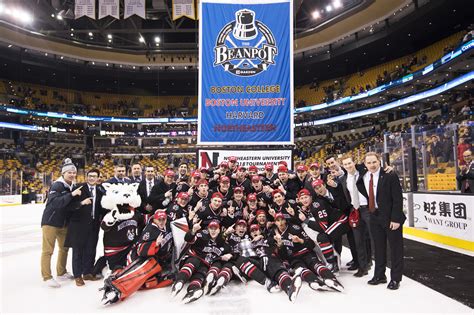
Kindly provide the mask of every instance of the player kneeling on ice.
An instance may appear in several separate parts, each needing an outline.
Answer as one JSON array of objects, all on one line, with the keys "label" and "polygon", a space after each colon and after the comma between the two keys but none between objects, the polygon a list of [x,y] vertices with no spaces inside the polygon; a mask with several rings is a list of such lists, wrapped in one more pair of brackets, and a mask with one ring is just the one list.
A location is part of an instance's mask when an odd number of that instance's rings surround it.
[{"label": "player kneeling on ice", "polygon": [[185,241],[190,244],[188,251],[181,261],[180,266],[180,270],[176,276],[176,280],[172,288],[172,297],[175,297],[183,289],[185,282],[190,281],[188,286],[186,295],[182,299],[184,303],[189,303],[198,299],[204,294],[203,283],[210,268],[216,261],[227,261],[231,259],[230,249],[220,234],[220,223],[216,220],[212,220],[208,225],[206,230],[201,230],[201,221],[196,221],[192,229],[185,234]]},{"label": "player kneeling on ice", "polygon": [[139,239],[130,252],[128,259],[132,262],[124,268],[116,271],[109,277],[105,281],[103,289],[105,292],[102,300],[104,304],[113,303],[124,299],[140,289],[146,289],[159,288],[171,285],[173,281],[172,279],[171,268],[173,245],[173,237],[170,225],[167,219],[167,215],[165,211],[159,210],[154,213],[151,220],[144,229]]},{"label": "player kneeling on ice", "polygon": [[284,260],[288,260],[296,275],[300,275],[304,281],[308,282],[310,287],[315,290],[323,290],[330,288],[342,292],[344,288],[339,282],[331,271],[321,262],[313,251],[315,244],[308,236],[299,225],[288,225],[282,212],[275,214],[275,221],[276,227],[272,232],[268,238],[275,241],[279,257]]}]

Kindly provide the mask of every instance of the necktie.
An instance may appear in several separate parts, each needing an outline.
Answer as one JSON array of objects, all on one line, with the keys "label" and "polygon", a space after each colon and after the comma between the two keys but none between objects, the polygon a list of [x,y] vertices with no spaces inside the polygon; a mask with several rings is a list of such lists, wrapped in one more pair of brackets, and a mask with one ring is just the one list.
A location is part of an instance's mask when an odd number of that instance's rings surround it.
[{"label": "necktie", "polygon": [[355,209],[357,209],[360,207],[359,194],[356,184],[356,175],[353,176],[352,187],[352,194],[353,192],[352,200],[352,204]]},{"label": "necktie", "polygon": [[95,210],[95,192],[94,187],[90,187],[90,192],[92,199],[93,197],[92,202],[93,200],[92,207],[92,217],[94,220],[95,216],[94,214]]},{"label": "necktie", "polygon": [[375,210],[375,202],[373,184],[373,175],[371,172],[370,176],[369,187],[369,197],[368,208],[369,212],[374,212]]},{"label": "necktie", "polygon": [[148,184],[147,197],[149,197],[152,187],[152,181],[148,181]]}]

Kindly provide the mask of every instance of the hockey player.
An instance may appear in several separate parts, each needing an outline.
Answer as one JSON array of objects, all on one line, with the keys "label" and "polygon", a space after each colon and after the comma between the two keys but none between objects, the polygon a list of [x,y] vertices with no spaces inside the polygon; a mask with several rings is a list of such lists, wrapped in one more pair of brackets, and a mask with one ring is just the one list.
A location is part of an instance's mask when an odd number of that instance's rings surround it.
[{"label": "hockey player", "polygon": [[207,230],[201,230],[201,221],[196,221],[191,230],[186,233],[185,237],[185,241],[191,244],[187,254],[183,258],[180,265],[180,269],[176,277],[176,281],[172,288],[172,297],[175,297],[183,288],[185,283],[189,280],[190,284],[188,285],[187,292],[183,299],[183,303],[190,303],[200,298],[204,293],[202,285],[210,266],[215,262],[219,260],[226,261],[230,260],[232,257],[229,246],[225,242],[220,235],[220,223],[214,219],[208,225]]},{"label": "hockey player", "polygon": [[124,299],[131,295],[141,288],[146,289],[159,288],[171,285],[172,281],[170,273],[161,271],[171,271],[171,261],[173,246],[173,238],[170,225],[167,220],[166,212],[158,209],[153,215],[151,220],[144,229],[139,239],[130,252],[128,258],[130,263],[123,269],[118,269],[109,277],[104,282],[104,295],[102,300],[103,304],[111,304]]},{"label": "hockey player", "polygon": [[169,205],[166,211],[169,221],[173,221],[180,218],[184,217],[188,218],[190,205],[189,204],[189,200],[190,198],[188,193],[186,192],[180,192],[173,203]]},{"label": "hockey player", "polygon": [[350,231],[350,227],[348,223],[348,217],[337,209],[332,207],[329,201],[323,197],[329,191],[325,188],[323,180],[318,179],[312,184],[317,194],[313,202],[310,191],[303,189],[299,192],[299,201],[302,205],[302,210],[298,215],[301,221],[308,225],[308,227],[318,232],[317,240],[326,259],[331,265],[332,272],[339,272],[337,257],[334,250],[334,243],[342,238],[342,236]]},{"label": "hockey player", "polygon": [[167,207],[171,202],[175,195],[177,186],[174,180],[175,176],[175,172],[172,170],[166,170],[163,175],[164,175],[164,179],[154,186],[153,187],[148,198],[149,201],[153,207],[153,209],[163,209]]},{"label": "hockey player", "polygon": [[283,213],[277,213],[275,217],[275,223],[276,227],[269,236],[269,242],[276,244],[279,257],[284,260],[287,260],[295,271],[296,275],[300,274],[303,280],[307,282],[312,289],[317,290],[323,290],[328,287],[341,292],[343,291],[343,287],[336,278],[333,273],[320,262],[313,250],[315,244],[307,235],[299,225],[292,224],[288,225]]},{"label": "hockey player", "polygon": [[197,191],[194,192],[189,203],[191,207],[196,207],[199,201],[202,201],[202,204],[205,205],[209,202],[210,197],[209,186],[208,181],[204,179],[200,179],[197,183]]},{"label": "hockey player", "polygon": [[275,189],[272,193],[274,204],[270,207],[269,214],[274,218],[276,213],[282,213],[286,219],[293,224],[298,224],[299,220],[296,211],[296,202],[293,200],[285,200],[285,196],[283,192],[279,189]]},{"label": "hockey player", "polygon": [[222,195],[218,192],[212,194],[209,204],[201,207],[201,209],[198,209],[196,214],[202,222],[201,227],[206,228],[211,221],[215,220],[221,223],[222,219],[226,214],[222,209]]}]

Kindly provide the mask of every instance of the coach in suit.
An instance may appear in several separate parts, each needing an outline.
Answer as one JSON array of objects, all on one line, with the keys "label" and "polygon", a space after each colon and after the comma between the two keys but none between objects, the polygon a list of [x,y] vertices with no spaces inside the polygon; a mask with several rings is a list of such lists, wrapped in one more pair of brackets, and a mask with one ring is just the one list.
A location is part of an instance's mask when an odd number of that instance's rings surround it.
[{"label": "coach in suit", "polygon": [[356,184],[358,189],[367,200],[368,204],[368,211],[370,215],[370,229],[375,247],[375,269],[374,276],[367,284],[375,285],[388,282],[385,275],[386,261],[387,239],[390,244],[391,254],[391,280],[387,288],[394,290],[398,289],[402,278],[403,268],[403,237],[402,226],[406,218],[403,212],[403,200],[402,191],[398,177],[394,172],[386,173],[381,167],[380,157],[374,152],[369,152],[365,155],[364,162],[368,170],[363,176],[359,176]]},{"label": "coach in suit", "polygon": [[104,210],[101,206],[102,191],[97,187],[96,182],[100,173],[98,169],[92,169],[87,172],[87,183],[75,185],[80,188],[82,192],[78,199],[78,206],[70,210],[72,212],[66,237],[65,246],[72,247],[73,259],[72,258],[73,273],[77,286],[84,286],[84,280],[99,280],[92,275],[92,270],[94,265],[100,225],[101,220],[104,214]]},{"label": "coach in suit", "polygon": [[472,159],[472,152],[469,150],[467,150],[463,152],[463,158],[465,162],[465,165],[463,165],[462,164],[460,173],[457,177],[457,180],[460,182],[461,186],[461,192],[464,193],[469,194],[473,194],[474,192],[474,162]]},{"label": "coach in suit", "polygon": [[149,202],[149,197],[153,188],[158,182],[156,178],[155,170],[153,166],[146,166],[145,169],[145,177],[140,183],[138,189],[138,193],[141,197],[142,203],[139,209],[140,212],[144,214],[150,214],[154,213],[153,208],[150,200]]}]

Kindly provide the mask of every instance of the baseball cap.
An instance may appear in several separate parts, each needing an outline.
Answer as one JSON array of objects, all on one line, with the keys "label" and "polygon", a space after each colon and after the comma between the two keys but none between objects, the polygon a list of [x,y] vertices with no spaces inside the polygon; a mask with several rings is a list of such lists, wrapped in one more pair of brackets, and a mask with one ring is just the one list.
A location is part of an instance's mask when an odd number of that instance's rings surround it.
[{"label": "baseball cap", "polygon": [[275,218],[275,220],[281,219],[285,219],[284,214],[280,212],[278,213],[276,213]]},{"label": "baseball cap", "polygon": [[226,161],[222,161],[220,164],[221,167],[226,167],[227,169],[228,165],[228,162]]},{"label": "baseball cap", "polygon": [[198,185],[199,185],[203,184],[208,185],[208,181],[205,179],[200,179],[197,184]]},{"label": "baseball cap", "polygon": [[273,164],[271,163],[267,163],[265,166],[265,170],[273,170]]},{"label": "baseball cap", "polygon": [[241,219],[237,221],[235,225],[237,226],[238,225],[243,225],[247,226],[247,222],[245,220]]},{"label": "baseball cap", "polygon": [[249,166],[248,169],[249,171],[253,171],[258,172],[258,170],[257,166],[253,165]]},{"label": "baseball cap", "polygon": [[299,166],[298,164],[297,171],[307,171],[308,169],[306,165],[302,164],[300,164]]},{"label": "baseball cap", "polygon": [[243,166],[239,166],[237,170],[240,171],[246,171],[246,168]]},{"label": "baseball cap", "polygon": [[216,220],[212,220],[208,225],[208,228],[220,228],[220,222]]},{"label": "baseball cap", "polygon": [[158,210],[154,212],[153,218],[154,220],[158,220],[164,218],[166,219],[167,217],[166,212],[162,210]]},{"label": "baseball cap", "polygon": [[257,199],[257,197],[255,193],[252,193],[247,195],[247,200],[250,201],[256,201]]},{"label": "baseball cap", "polygon": [[233,156],[231,156],[227,159],[231,162],[237,162],[237,157]]},{"label": "baseball cap", "polygon": [[164,176],[168,176],[173,177],[175,176],[175,172],[172,170],[167,170],[164,172]]},{"label": "baseball cap", "polygon": [[259,215],[263,215],[266,216],[266,214],[265,210],[259,209],[261,210],[257,210],[256,213],[257,218]]},{"label": "baseball cap", "polygon": [[272,192],[272,196],[273,196],[279,193],[282,194],[282,191],[279,189],[274,189]]},{"label": "baseball cap", "polygon": [[287,166],[283,165],[280,165],[278,168],[278,172],[286,172],[284,173],[288,172],[288,170]]},{"label": "baseball cap", "polygon": [[312,187],[314,187],[319,186],[324,184],[324,181],[320,179],[317,179],[312,182]]},{"label": "baseball cap", "polygon": [[180,192],[179,194],[178,192],[177,198],[184,199],[189,199],[189,194],[186,192]]},{"label": "baseball cap", "polygon": [[216,192],[212,194],[211,199],[217,198],[222,199],[223,199],[223,195],[219,192]]},{"label": "baseball cap", "polygon": [[251,181],[254,182],[260,182],[261,178],[260,180],[260,176],[256,175],[254,175],[251,177]]},{"label": "baseball cap", "polygon": [[298,197],[305,196],[311,196],[311,192],[310,194],[309,190],[305,189],[301,189],[298,193]]},{"label": "baseball cap", "polygon": [[283,165],[287,167],[288,165],[286,161],[282,160],[278,162],[278,165]]},{"label": "baseball cap", "polygon": [[241,186],[238,186],[234,187],[233,191],[236,192],[238,191],[243,192],[243,188]]},{"label": "baseball cap", "polygon": [[252,224],[250,227],[250,231],[259,230],[260,228],[258,224]]},{"label": "baseball cap", "polygon": [[319,163],[315,162],[311,164],[310,167],[310,168],[314,168],[312,167],[319,169],[320,167]]},{"label": "baseball cap", "polygon": [[221,176],[219,180],[220,183],[224,183],[225,182],[229,183],[230,181],[229,177],[227,176]]},{"label": "baseball cap", "polygon": [[201,167],[200,170],[200,172],[207,172],[207,168],[205,167]]},{"label": "baseball cap", "polygon": [[195,171],[192,173],[192,177],[196,178],[200,178],[201,175],[199,171]]}]

